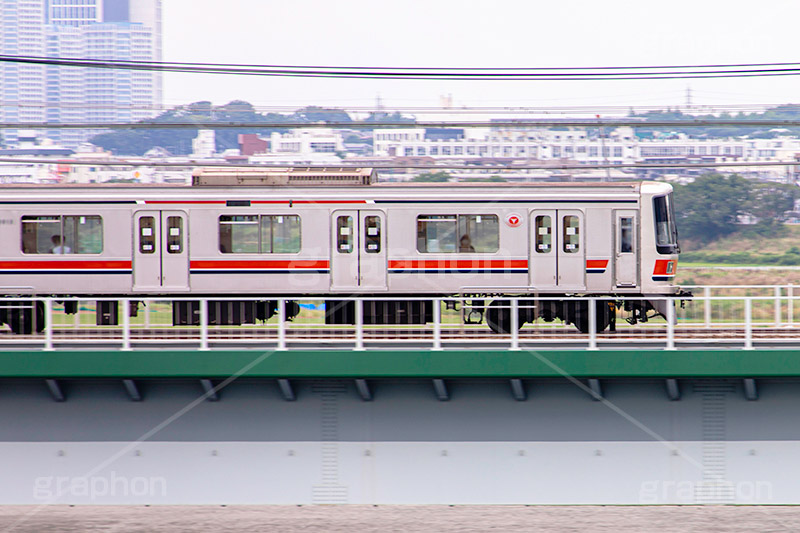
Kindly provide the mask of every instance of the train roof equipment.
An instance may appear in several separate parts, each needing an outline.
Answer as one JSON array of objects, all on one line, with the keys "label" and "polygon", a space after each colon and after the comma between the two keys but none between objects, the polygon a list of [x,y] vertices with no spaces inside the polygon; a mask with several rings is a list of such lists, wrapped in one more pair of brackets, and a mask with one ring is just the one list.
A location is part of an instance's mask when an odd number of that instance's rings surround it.
[{"label": "train roof equipment", "polygon": [[194,171],[192,177],[192,186],[278,186],[282,185],[295,186],[327,186],[346,185],[350,186],[367,185],[377,182],[377,171],[373,168],[333,167],[297,167],[273,168],[236,168],[232,169],[220,168],[201,168]]}]

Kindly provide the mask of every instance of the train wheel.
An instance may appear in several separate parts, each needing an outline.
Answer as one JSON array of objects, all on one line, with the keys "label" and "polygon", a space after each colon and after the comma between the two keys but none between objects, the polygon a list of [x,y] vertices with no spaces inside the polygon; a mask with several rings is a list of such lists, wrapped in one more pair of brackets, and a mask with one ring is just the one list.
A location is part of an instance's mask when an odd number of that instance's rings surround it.
[{"label": "train wheel", "polygon": [[43,332],[46,326],[45,309],[44,303],[38,300],[35,304],[35,320],[34,327],[37,333]]},{"label": "train wheel", "polygon": [[[589,333],[590,328],[589,321],[589,303],[585,301],[579,302],[570,302],[567,311],[567,321],[571,323],[582,333]],[[610,322],[610,309],[607,301],[601,300],[596,300],[596,332],[601,332],[607,328]]]},{"label": "train wheel", "polygon": [[9,321],[8,324],[13,333],[18,334],[31,334],[35,331],[40,334],[45,328],[45,317],[44,304],[41,302],[36,302],[33,308],[19,308],[9,310],[8,317]]},{"label": "train wheel", "polygon": [[31,309],[14,309],[9,312],[9,326],[13,333],[18,334],[31,334],[33,331],[33,314]]},{"label": "train wheel", "polygon": [[[501,334],[509,334],[511,331],[511,309],[508,307],[510,303],[506,301],[494,301],[490,303],[485,315],[487,324],[493,332]],[[518,327],[522,327],[524,321],[518,320]]]}]

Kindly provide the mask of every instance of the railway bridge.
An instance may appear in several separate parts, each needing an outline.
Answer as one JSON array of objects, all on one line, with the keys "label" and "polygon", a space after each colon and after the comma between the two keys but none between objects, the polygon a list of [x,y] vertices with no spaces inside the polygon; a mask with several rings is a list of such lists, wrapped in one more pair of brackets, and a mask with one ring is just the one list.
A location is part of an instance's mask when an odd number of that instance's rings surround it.
[{"label": "railway bridge", "polygon": [[[7,423],[0,428],[0,463],[6,476],[0,490],[1,503],[284,504],[343,503],[541,504],[794,503],[800,501],[796,459],[800,444],[800,326],[795,319],[796,296],[790,287],[698,287],[683,301],[666,307],[668,315],[630,325],[624,301],[589,302],[588,334],[560,322],[517,323],[518,311],[538,301],[504,299],[513,321],[510,334],[495,334],[479,321],[483,303],[457,298],[434,300],[432,323],[425,325],[364,325],[363,302],[357,299],[352,326],[324,324],[324,302],[297,297],[280,302],[277,315],[268,321],[229,327],[217,320],[225,303],[199,299],[199,325],[172,327],[168,301],[114,302],[123,311],[118,326],[96,326],[97,302],[42,299],[48,327],[29,336],[0,332],[0,409]],[[596,331],[598,308],[613,312],[612,330]],[[288,301],[301,310],[292,321],[285,320]]]}]

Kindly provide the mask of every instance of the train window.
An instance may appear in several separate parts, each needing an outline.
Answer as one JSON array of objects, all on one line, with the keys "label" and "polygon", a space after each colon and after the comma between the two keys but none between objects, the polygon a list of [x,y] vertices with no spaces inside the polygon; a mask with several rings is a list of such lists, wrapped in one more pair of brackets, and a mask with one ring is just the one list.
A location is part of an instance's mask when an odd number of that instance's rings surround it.
[{"label": "train window", "polygon": [[420,253],[495,253],[499,248],[499,223],[497,215],[422,215],[417,218],[417,248]]},{"label": "train window", "polygon": [[156,240],[155,227],[155,219],[151,216],[142,216],[139,220],[139,252],[142,254],[150,254],[155,253],[155,244]]},{"label": "train window", "polygon": [[619,253],[633,253],[633,217],[620,217],[620,233],[619,240],[620,244]]},{"label": "train window", "polygon": [[219,249],[221,253],[258,253],[260,246],[259,239],[260,235],[259,228],[259,217],[256,215],[223,215],[219,217]]},{"label": "train window", "polygon": [[299,253],[301,244],[300,217],[296,215],[265,215],[261,217],[261,253]]},{"label": "train window", "polygon": [[22,253],[37,254],[102,254],[103,244],[102,219],[98,216],[79,215],[81,216],[22,216]]},{"label": "train window", "polygon": [[563,216],[563,231],[562,240],[564,253],[577,253],[580,248],[580,224],[578,216],[571,215]]},{"label": "train window", "polygon": [[550,253],[552,250],[552,220],[550,216],[545,215],[535,216],[535,249],[537,253]]},{"label": "train window", "polygon": [[179,216],[169,216],[167,219],[167,252],[171,254],[180,254],[183,250],[183,219]]},{"label": "train window", "polygon": [[417,217],[417,248],[420,253],[453,253],[457,251],[457,241],[458,217],[455,215],[423,215]]},{"label": "train window", "polygon": [[98,216],[63,216],[64,232],[64,240],[65,244],[72,247],[73,253],[80,254],[102,254],[103,246],[102,218]]},{"label": "train window", "polygon": [[[22,249],[23,253],[34,254],[39,254],[54,253],[56,239],[60,242],[61,236],[61,216],[22,216]],[[59,249],[55,251],[61,253]]]},{"label": "train window", "polygon": [[221,253],[296,253],[300,251],[301,240],[300,223],[300,217],[296,215],[224,215],[219,217],[219,248]]},{"label": "train window", "polygon": [[654,207],[654,214],[656,229],[656,246],[659,254],[674,254],[680,252],[678,240],[677,227],[676,228],[672,194],[664,196],[655,197],[653,201]]},{"label": "train window", "polygon": [[367,253],[381,253],[381,221],[379,216],[366,216],[364,220],[365,221],[364,236],[364,248]]},{"label": "train window", "polygon": [[459,239],[459,252],[464,253],[495,253],[499,248],[499,223],[497,215],[459,215],[459,229],[458,233]]},{"label": "train window", "polygon": [[353,253],[353,216],[339,216],[337,219],[337,251],[340,253]]}]

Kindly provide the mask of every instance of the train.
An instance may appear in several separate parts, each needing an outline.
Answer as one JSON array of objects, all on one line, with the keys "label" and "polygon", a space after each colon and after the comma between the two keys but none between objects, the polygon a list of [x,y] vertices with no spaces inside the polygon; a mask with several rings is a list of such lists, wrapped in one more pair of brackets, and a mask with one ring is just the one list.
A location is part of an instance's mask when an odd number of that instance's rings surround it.
[{"label": "train", "polygon": [[[335,168],[245,169],[205,168],[194,171],[191,185],[3,186],[0,202],[0,319],[15,333],[26,334],[45,329],[43,306],[32,297],[65,298],[65,312],[77,312],[75,298],[97,300],[97,325],[119,324],[119,299],[134,302],[121,312],[136,313],[140,303],[150,299],[171,300],[173,325],[199,324],[199,298],[209,299],[208,324],[241,325],[274,317],[280,300],[286,301],[286,319],[293,319],[299,308],[290,296],[323,299],[327,324],[354,324],[355,295],[363,300],[363,324],[424,324],[432,321],[433,297],[457,297],[473,305],[469,318],[501,333],[535,320],[562,320],[588,332],[588,304],[574,296],[597,296],[596,328],[601,332],[613,321],[615,297],[640,296],[641,300],[624,302],[633,322],[665,314],[667,305],[682,293],[675,283],[679,246],[671,185],[660,182],[600,183],[380,183],[374,169]],[[504,296],[524,296],[525,301],[515,322]]]}]

